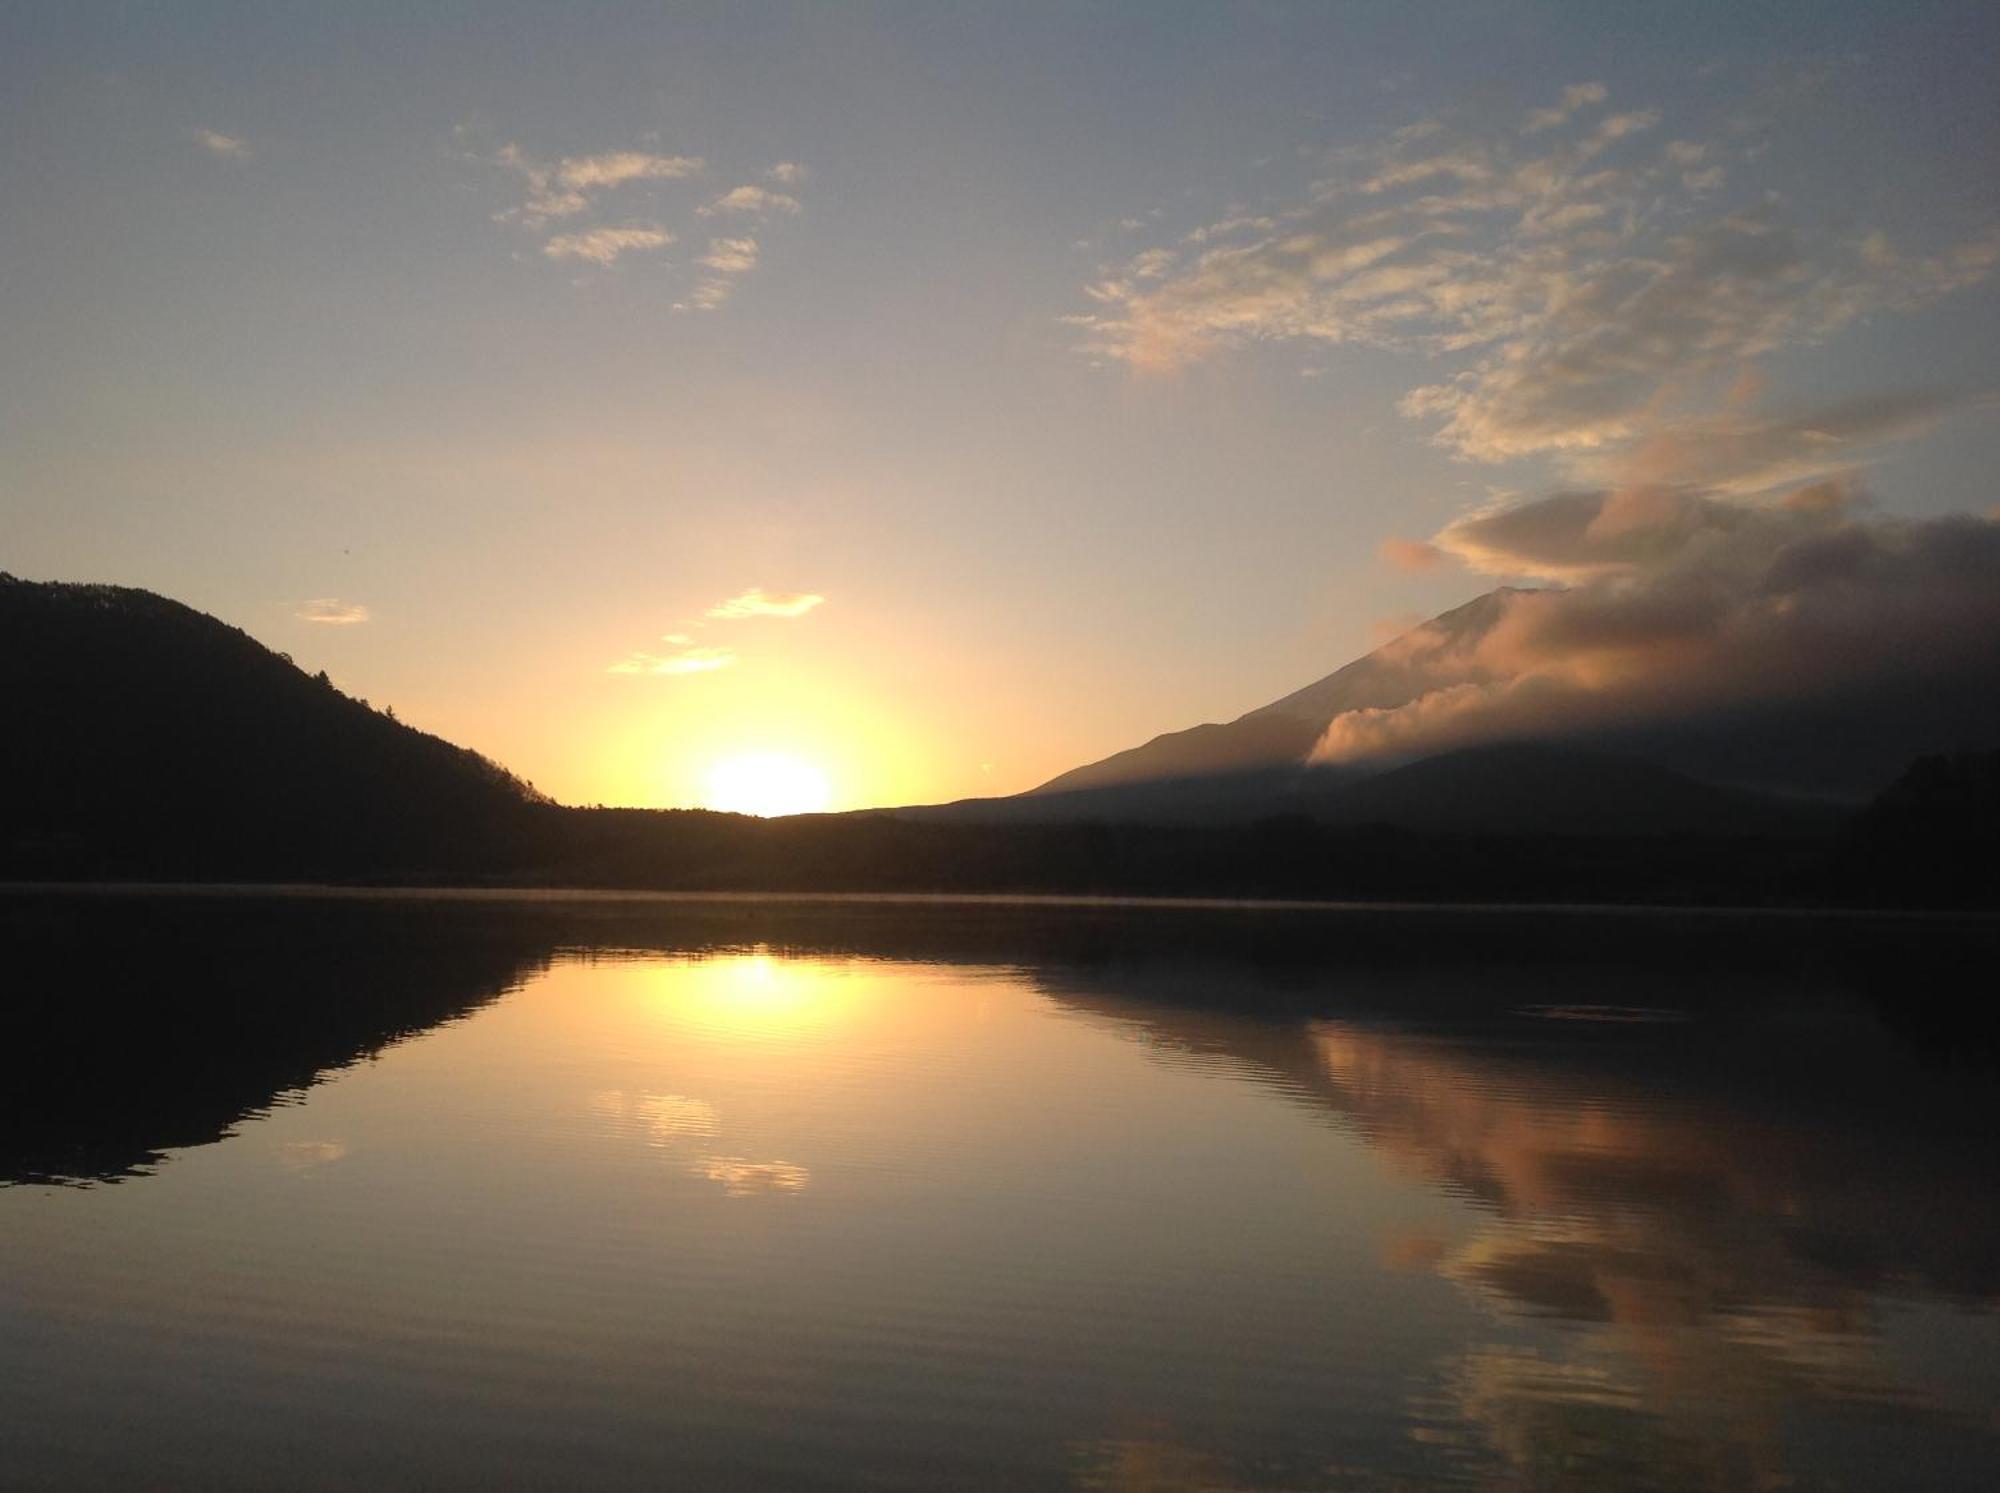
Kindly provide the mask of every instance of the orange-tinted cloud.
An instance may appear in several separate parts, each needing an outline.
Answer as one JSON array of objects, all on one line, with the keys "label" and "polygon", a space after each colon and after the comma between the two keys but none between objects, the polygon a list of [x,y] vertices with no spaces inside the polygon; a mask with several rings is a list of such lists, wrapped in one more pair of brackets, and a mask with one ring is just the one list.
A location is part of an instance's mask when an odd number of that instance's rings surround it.
[{"label": "orange-tinted cloud", "polygon": [[1391,537],[1383,542],[1377,553],[1383,561],[1400,570],[1418,572],[1435,569],[1444,563],[1448,557],[1445,552],[1432,543],[1400,537]]},{"label": "orange-tinted cloud", "polygon": [[735,651],[727,647],[683,647],[674,652],[665,654],[637,651],[609,666],[606,672],[614,674],[669,677],[712,672],[733,666],[737,660]]},{"label": "orange-tinted cloud", "polygon": [[711,607],[704,614],[708,619],[731,620],[755,617],[798,618],[822,604],[826,598],[816,593],[770,593],[761,588],[751,588]]},{"label": "orange-tinted cloud", "polygon": [[1926,521],[1858,520],[1828,494],[1813,493],[1797,504],[1756,508],[1683,494],[1568,493],[1463,520],[1439,541],[1480,568],[1570,577],[1568,587],[1500,592],[1491,619],[1474,634],[1428,656],[1420,688],[1405,704],[1346,712],[1330,721],[1313,755],[1323,763],[1429,753],[1493,740],[1561,736],[1802,700],[1861,699],[1884,687],[1920,687],[1941,700],[1978,700],[2000,674],[2000,522],[1968,515]]},{"label": "orange-tinted cloud", "polygon": [[329,597],[314,599],[301,603],[294,615],[300,620],[317,624],[343,626],[364,623],[370,620],[370,610],[365,606]]}]

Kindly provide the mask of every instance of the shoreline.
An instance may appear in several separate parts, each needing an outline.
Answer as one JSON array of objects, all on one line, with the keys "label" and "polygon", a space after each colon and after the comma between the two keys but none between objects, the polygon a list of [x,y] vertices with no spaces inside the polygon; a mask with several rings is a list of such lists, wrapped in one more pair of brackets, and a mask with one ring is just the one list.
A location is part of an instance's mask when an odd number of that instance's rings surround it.
[{"label": "shoreline", "polygon": [[1,881],[0,897],[42,896],[393,901],[410,902],[677,905],[820,905],[824,906],[1298,912],[1353,914],[1518,916],[1547,913],[1569,917],[1683,917],[1741,919],[1997,922],[2000,910],[1983,909],[1644,903],[1383,901],[1038,893],[698,890],[517,886],[480,886],[280,882]]}]

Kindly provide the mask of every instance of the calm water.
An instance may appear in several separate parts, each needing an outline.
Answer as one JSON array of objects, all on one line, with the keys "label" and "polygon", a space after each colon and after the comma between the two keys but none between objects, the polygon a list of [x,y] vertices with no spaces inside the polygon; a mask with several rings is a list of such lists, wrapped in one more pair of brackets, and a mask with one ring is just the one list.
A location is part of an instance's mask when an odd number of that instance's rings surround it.
[{"label": "calm water", "polygon": [[2000,1472],[2000,1226],[1991,1039],[1968,1038],[1953,995],[1987,997],[1992,927],[1410,913],[18,895],[0,898],[7,964],[0,1118],[0,1487],[36,1488],[810,1488],[1995,1487]]}]

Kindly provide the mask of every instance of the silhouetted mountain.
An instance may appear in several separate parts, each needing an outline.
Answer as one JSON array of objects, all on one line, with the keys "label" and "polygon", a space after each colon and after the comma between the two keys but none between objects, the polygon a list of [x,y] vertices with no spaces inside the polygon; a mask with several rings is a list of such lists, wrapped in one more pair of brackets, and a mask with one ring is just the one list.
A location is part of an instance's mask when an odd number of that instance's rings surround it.
[{"label": "silhouetted mountain", "polygon": [[1348,710],[1394,708],[1416,699],[1433,683],[1421,664],[1424,658],[1477,641],[1499,616],[1502,600],[1514,588],[1500,588],[1443,614],[1306,687],[1225,724],[1206,724],[1156,737],[1145,744],[1062,774],[1032,791],[1047,794],[1291,767],[1303,764],[1329,723]]},{"label": "silhouetted mountain", "polygon": [[1843,812],[1824,804],[1709,784],[1638,759],[1581,748],[1541,743],[1503,743],[1446,753],[1350,782],[1331,791],[1317,815],[1330,823],[1385,823],[1437,833],[1605,835],[1782,836],[1832,832]]},{"label": "silhouetted mountain", "polygon": [[1854,821],[1840,850],[1845,878],[1880,903],[1911,906],[2000,903],[2000,750],[1920,758]]},{"label": "silhouetted mountain", "polygon": [[[1923,810],[1906,830],[1850,833],[1837,856],[1822,833],[1836,810],[1701,783],[1639,759],[1542,743],[1469,749],[1373,772],[1294,763],[917,809],[765,820],[705,811],[562,808],[476,754],[398,724],[221,623],[148,593],[107,587],[32,584],[0,579],[0,682],[11,711],[0,741],[0,879],[312,881],[646,888],[698,891],[1038,893],[1443,901],[1569,901],[1793,905],[1831,900],[1969,906],[1996,896],[1991,864],[1947,858],[1893,885],[1858,846],[1893,843],[1904,864],[1924,866],[1932,820],[1958,825],[1954,810]],[[1324,696],[1390,689],[1388,674],[1361,671],[1302,693]]]},{"label": "silhouetted mountain", "polygon": [[1295,765],[1055,792],[1049,791],[902,812],[945,822],[1047,824],[1086,820],[1189,825],[1243,822],[1276,815],[1298,815],[1327,826],[1379,825],[1444,835],[1551,835],[1601,837],[1809,837],[1830,834],[1848,812],[1843,806],[1709,784],[1635,758],[1561,744],[1518,742],[1462,749],[1383,770]]},{"label": "silhouetted mountain", "polygon": [[[1575,663],[1573,629],[1610,625],[1582,605],[1558,613],[1551,603],[1580,593],[1501,587],[1419,625],[1324,678],[1233,720],[1161,735],[1144,744],[1061,774],[1025,796],[1069,799],[1061,812],[1179,823],[1268,812],[1332,813],[1326,794],[1343,779],[1479,743],[1538,742],[1633,758],[1704,782],[1859,803],[1920,753],[1983,747],[2000,738],[2000,645],[1985,636],[1940,636],[1937,650],[1913,650],[1894,667],[1801,670],[1798,680],[1775,673],[1761,690],[1681,698],[1667,687],[1582,689],[1561,672],[1536,673],[1550,655]],[[1567,814],[1555,799],[1540,822],[1459,797],[1453,828],[1504,822],[1523,829],[1594,822],[1596,814]],[[1046,810],[982,811],[981,817],[1041,819]],[[1301,774],[1315,758],[1339,764],[1339,773]],[[1632,640],[1614,632],[1603,640],[1614,653]],[[1611,833],[1624,833],[1628,814],[1618,813]],[[1399,808],[1395,822],[1419,822]]]},{"label": "silhouetted mountain", "polygon": [[1012,799],[974,800],[920,812],[952,822],[1039,823],[1094,819],[1170,824],[1217,823],[1296,813],[1328,825],[1383,824],[1441,834],[1544,834],[1606,836],[1786,836],[1828,832],[1842,813],[1837,806],[1706,783],[1638,755],[1576,743],[1514,741],[1449,751],[1420,761],[1311,764],[1313,750],[1335,720],[1349,711],[1388,710],[1407,705],[1437,685],[1439,663],[1449,661],[1452,677],[1478,677],[1477,650],[1519,589],[1504,586],[1430,620],[1312,684],[1227,723],[1196,726],[1074,770]]},{"label": "silhouetted mountain", "polygon": [[0,869],[58,875],[68,866],[98,874],[345,874],[415,866],[480,868],[504,859],[540,795],[496,764],[372,709],[224,623],[146,591],[111,586],[28,583],[0,574],[0,699],[7,701],[8,727],[0,736]]}]

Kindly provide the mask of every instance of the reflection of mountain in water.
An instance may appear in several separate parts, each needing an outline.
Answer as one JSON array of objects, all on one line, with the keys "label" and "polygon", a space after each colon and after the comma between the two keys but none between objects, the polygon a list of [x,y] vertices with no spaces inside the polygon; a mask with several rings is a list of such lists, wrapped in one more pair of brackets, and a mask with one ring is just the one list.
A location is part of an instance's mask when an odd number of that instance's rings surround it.
[{"label": "reflection of mountain in water", "polygon": [[[1783,1427],[1798,1405],[1890,1412],[1898,1425],[1978,1413],[1902,1334],[1896,1363],[1883,1350],[1887,1303],[1987,1310],[2000,1300],[2000,1204],[1984,1075],[1957,1071],[1894,1033],[1947,1031],[1910,1004],[1964,987],[1963,969],[1991,967],[1993,926],[1458,912],[1324,911],[832,903],[26,895],[0,898],[11,995],[0,1053],[0,1183],[114,1178],[144,1173],[168,1150],[222,1139],[246,1118],[402,1038],[475,1011],[569,951],[687,954],[747,949],[1019,970],[1059,1008],[1146,1044],[1164,1060],[1246,1075],[1350,1131],[1398,1174],[1469,1204],[1470,1224],[1383,1238],[1384,1259],[1456,1282],[1490,1323],[1412,1401],[1414,1429],[1478,1482],[1534,1486],[1750,1486],[1792,1473]],[[1199,1451],[1130,1441],[1093,1450],[1093,1473],[1216,1483]],[[729,1190],[797,1187],[804,1173],[722,1156],[709,1175]]]},{"label": "reflection of mountain in water", "polygon": [[169,1150],[221,1140],[241,1122],[390,1043],[476,1010],[547,961],[548,945],[538,936],[510,936],[503,920],[334,901],[34,897],[0,903],[10,990],[0,1054],[0,1183],[109,1180],[145,1173]]},{"label": "reflection of mountain in water", "polygon": [[[1613,989],[1629,1004],[1769,1007],[1786,992],[1822,1007],[1829,987],[1855,994],[1854,1019],[1873,1022],[1862,1004],[1949,1046],[1938,997],[1953,959],[1991,960],[1992,929],[1640,916],[1369,909],[1343,913],[1228,907],[1200,909],[994,901],[911,906],[893,901],[589,900],[406,894],[319,897],[34,895],[0,898],[11,995],[0,1054],[0,1180],[128,1175],[164,1151],[223,1137],[238,1121],[395,1040],[477,1009],[568,949],[687,953],[745,949],[1023,968],[1067,1004],[1101,1009],[1161,1040],[1251,1060],[1344,1114],[1371,1109],[1333,1076],[1300,1022],[1321,1017],[1449,1020],[1476,1036],[1519,1006],[1595,1003]],[[1843,1134],[1887,1102],[1879,1078],[1838,1069],[1845,1041],[1827,1054],[1783,1065],[1795,1083],[1817,1084],[1817,1124]],[[1766,1078],[1756,1046],[1724,1041],[1688,1051],[1672,1080],[1686,1091],[1753,1092]],[[1580,1064],[1599,1075],[1637,1052],[1657,1066],[1661,1041],[1615,1043],[1598,1031],[1589,1042],[1543,1043],[1533,1059],[1549,1075]]]}]

